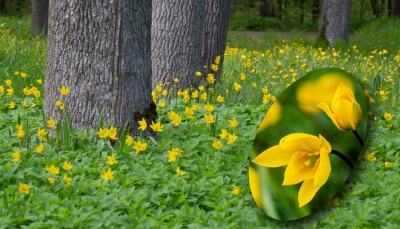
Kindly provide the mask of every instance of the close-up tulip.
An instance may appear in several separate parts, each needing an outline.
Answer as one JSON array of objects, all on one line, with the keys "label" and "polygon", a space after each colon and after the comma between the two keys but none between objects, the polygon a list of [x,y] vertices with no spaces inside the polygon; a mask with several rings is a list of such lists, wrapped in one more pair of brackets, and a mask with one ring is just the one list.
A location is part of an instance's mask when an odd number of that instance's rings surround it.
[{"label": "close-up tulip", "polygon": [[331,172],[331,166],[328,154],[332,151],[331,145],[323,136],[319,135],[319,137],[313,135],[302,133],[295,133],[284,136],[280,141],[279,145],[271,147],[259,154],[253,161],[255,163],[262,166],[273,168],[287,165],[284,176],[283,186],[294,185],[303,181],[298,194],[299,207],[302,207],[311,201],[317,192],[327,181]]},{"label": "close-up tulip", "polygon": [[340,82],[338,87],[332,100],[331,107],[330,109],[327,103],[320,103],[316,106],[323,110],[338,128],[343,131],[351,130],[355,131],[361,123],[362,119],[362,111],[360,106],[356,100],[353,92],[341,82]]}]

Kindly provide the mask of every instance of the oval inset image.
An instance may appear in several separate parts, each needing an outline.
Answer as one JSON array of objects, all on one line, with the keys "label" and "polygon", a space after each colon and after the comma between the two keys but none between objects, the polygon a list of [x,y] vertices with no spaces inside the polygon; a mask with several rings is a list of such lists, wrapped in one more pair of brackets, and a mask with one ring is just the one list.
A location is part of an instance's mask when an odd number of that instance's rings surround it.
[{"label": "oval inset image", "polygon": [[285,89],[270,108],[261,123],[253,145],[250,159],[249,174],[250,189],[257,206],[272,218],[280,220],[295,220],[306,216],[319,209],[328,202],[341,187],[350,174],[360,154],[366,133],[367,121],[367,111],[366,102],[362,88],[355,78],[346,71],[336,68],[324,68],[310,72]]}]

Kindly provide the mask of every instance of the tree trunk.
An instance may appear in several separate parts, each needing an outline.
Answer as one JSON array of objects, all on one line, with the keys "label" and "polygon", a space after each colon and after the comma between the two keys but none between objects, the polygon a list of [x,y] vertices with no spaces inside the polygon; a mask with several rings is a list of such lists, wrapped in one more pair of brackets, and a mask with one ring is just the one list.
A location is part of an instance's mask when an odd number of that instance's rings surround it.
[{"label": "tree trunk", "polygon": [[318,17],[320,13],[320,0],[313,0],[312,3],[312,23],[317,23]]},{"label": "tree trunk", "polygon": [[302,25],[304,22],[304,4],[305,0],[300,0],[299,3],[300,12],[300,16],[299,20]]},{"label": "tree trunk", "polygon": [[[56,104],[57,99],[63,101],[71,117],[74,128],[81,129],[89,127],[97,130],[99,126],[99,113],[102,105],[104,105],[104,126],[111,124],[122,128],[128,120],[131,120],[131,135],[138,135],[138,122],[144,116],[148,122],[155,119],[155,107],[151,95],[151,42],[150,38],[151,26],[151,1],[145,0],[126,1],[122,0],[108,1],[94,0],[90,1],[70,0],[68,1],[50,1],[49,10],[49,26],[44,109],[46,118],[52,117],[56,120],[60,120],[62,114]],[[58,89],[62,86],[68,86],[70,91],[67,96],[62,96]]]},{"label": "tree trunk", "polygon": [[277,0],[277,10],[276,14],[278,19],[281,20],[282,18],[282,0]]},{"label": "tree trunk", "polygon": [[196,71],[201,71],[201,56],[203,35],[203,28],[206,0],[190,0],[184,1],[162,0],[153,0],[152,25],[151,31],[152,33],[151,43],[152,53],[152,61],[153,79],[152,83],[153,89],[162,82],[165,86],[167,82],[173,83],[174,78],[178,78],[180,82],[175,84],[179,88],[186,88],[191,86],[196,87],[200,85],[201,77],[196,76]]},{"label": "tree trunk", "polygon": [[318,43],[320,44],[325,41],[332,48],[335,41],[342,40],[347,43],[349,38],[350,28],[351,6],[351,0],[340,1],[336,0],[325,0],[323,4],[319,26],[319,32]]},{"label": "tree trunk", "polygon": [[[226,46],[226,41],[227,37],[231,0],[206,0],[206,13],[204,23],[204,35],[202,53],[202,62],[201,66],[207,66],[207,68],[203,68],[202,74],[205,78],[209,73],[213,73],[217,81],[222,71],[222,67],[224,58],[224,54]],[[220,61],[218,71],[216,72],[211,69],[211,64],[215,64],[215,58],[220,55]]]},{"label": "tree trunk", "polygon": [[32,21],[31,28],[32,36],[35,37],[38,35],[42,35],[47,36],[48,20],[48,14],[49,0],[32,0],[31,9],[31,13]]},{"label": "tree trunk", "polygon": [[396,18],[400,18],[400,0],[392,0],[391,9],[391,16]]}]

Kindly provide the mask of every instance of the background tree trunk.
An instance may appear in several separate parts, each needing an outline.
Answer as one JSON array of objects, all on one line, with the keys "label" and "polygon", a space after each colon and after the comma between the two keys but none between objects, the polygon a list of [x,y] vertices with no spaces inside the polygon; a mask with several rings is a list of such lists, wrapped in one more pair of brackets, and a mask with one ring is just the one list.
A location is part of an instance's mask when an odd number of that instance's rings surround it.
[{"label": "background tree trunk", "polygon": [[[216,78],[218,79],[222,71],[223,62],[227,36],[231,1],[229,0],[206,0],[206,13],[204,23],[204,37],[202,51],[202,62],[201,66],[208,66],[202,70],[203,77],[206,77],[209,73],[213,73]],[[219,55],[220,57],[219,69],[215,73],[211,68],[211,64],[215,63],[215,58]]]},{"label": "background tree trunk", "polygon": [[400,18],[400,0],[392,0],[391,9],[391,16],[396,18]]},{"label": "background tree trunk", "polygon": [[300,14],[299,19],[300,23],[302,23],[303,25],[304,21],[304,4],[305,0],[300,0],[299,3]]},{"label": "background tree trunk", "polygon": [[318,17],[320,13],[320,0],[313,0],[312,3],[312,23],[317,23]]},{"label": "background tree trunk", "polygon": [[42,35],[47,36],[48,24],[48,14],[49,0],[32,0],[31,9],[31,15],[32,19],[31,30],[33,37],[36,37],[38,35]]},{"label": "background tree trunk", "polygon": [[178,88],[195,87],[199,86],[202,78],[195,75],[196,71],[202,71],[201,61],[202,41],[204,36],[203,29],[205,10],[205,0],[190,0],[184,1],[162,0],[153,0],[152,25],[151,31],[153,36],[151,37],[153,81],[152,85],[154,89],[159,84],[169,82],[173,83],[174,78],[179,78]]},{"label": "background tree trunk", "polygon": [[[155,107],[151,95],[151,42],[150,38],[151,24],[151,1],[145,0],[126,1],[122,0],[108,1],[93,0],[91,1],[71,0],[69,1],[50,1],[49,10],[49,26],[44,108],[46,118],[52,117],[56,120],[60,119],[61,113],[55,104],[58,99],[65,103],[71,116],[74,128],[81,129],[88,126],[97,130],[99,126],[99,112],[102,105],[104,105],[104,125],[112,124],[118,126],[124,126],[128,119],[133,120],[131,127],[131,135],[139,134],[137,121],[144,117],[149,121],[154,119]],[[58,88],[64,85],[70,88],[68,96],[61,96]]]},{"label": "background tree trunk", "polygon": [[340,1],[336,0],[325,0],[322,7],[321,16],[319,26],[319,32],[318,43],[326,41],[331,48],[336,41],[341,40],[348,42],[350,30],[351,5],[351,0]]}]

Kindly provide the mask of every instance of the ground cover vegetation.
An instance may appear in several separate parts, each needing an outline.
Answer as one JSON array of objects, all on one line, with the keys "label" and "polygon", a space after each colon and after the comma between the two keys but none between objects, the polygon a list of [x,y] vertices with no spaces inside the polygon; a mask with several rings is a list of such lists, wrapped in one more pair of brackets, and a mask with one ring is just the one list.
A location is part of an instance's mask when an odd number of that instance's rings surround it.
[{"label": "ground cover vegetation", "polygon": [[[273,44],[270,48],[251,50],[236,45],[235,40],[231,40],[226,50],[224,66],[219,66],[218,56],[210,69],[223,72],[221,82],[215,82],[213,75],[208,75],[201,87],[178,91],[173,89],[177,79],[167,85],[158,85],[152,94],[157,106],[158,118],[156,123],[139,123],[142,129],[151,128],[158,133],[158,139],[140,136],[136,137],[127,135],[123,127],[103,126],[98,130],[89,129],[78,131],[72,128],[68,119],[68,104],[64,104],[62,99],[55,104],[63,114],[63,119],[43,118],[43,91],[46,41],[29,37],[24,29],[30,28],[29,21],[1,17],[0,23],[0,228],[205,228],[395,228],[400,216],[398,205],[400,201],[399,178],[400,119],[398,114],[400,53],[398,48],[383,49],[373,48],[374,40],[382,38],[382,32],[360,44],[352,44],[347,48],[324,50],[286,39]],[[369,114],[367,135],[363,151],[353,171],[343,187],[321,210],[308,217],[292,222],[280,222],[265,216],[257,207],[250,193],[248,177],[249,155],[258,126],[276,97],[287,87],[308,72],[320,68],[329,66],[342,68],[352,73],[362,85],[368,105]],[[60,97],[68,96],[71,87],[60,85]]]}]

